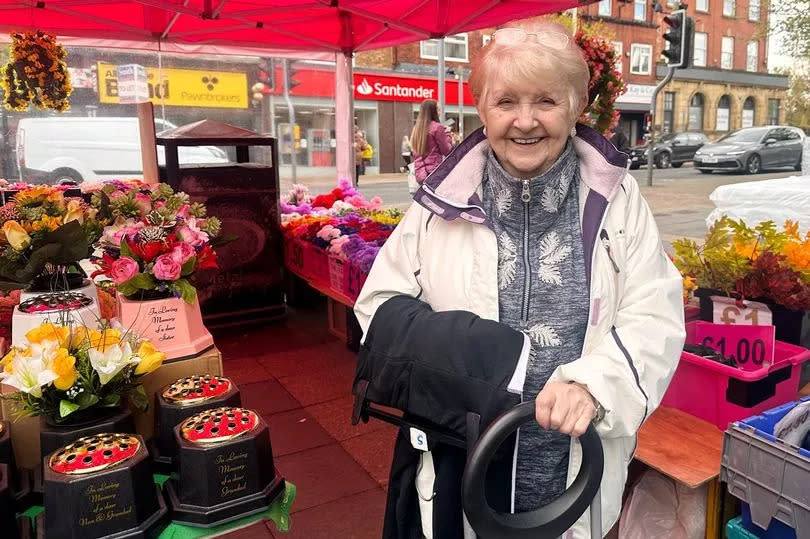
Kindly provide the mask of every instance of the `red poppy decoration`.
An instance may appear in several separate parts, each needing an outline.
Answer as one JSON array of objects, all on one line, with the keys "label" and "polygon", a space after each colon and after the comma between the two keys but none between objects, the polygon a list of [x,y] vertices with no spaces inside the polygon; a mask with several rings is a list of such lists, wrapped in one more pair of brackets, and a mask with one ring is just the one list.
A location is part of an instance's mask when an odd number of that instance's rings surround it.
[{"label": "red poppy decoration", "polygon": [[188,419],[182,424],[181,431],[183,438],[195,444],[205,444],[218,443],[236,438],[253,430],[259,423],[259,417],[255,412],[241,408],[223,407],[203,412]]},{"label": "red poppy decoration", "polygon": [[82,438],[66,446],[51,456],[49,460],[49,465],[52,470],[58,473],[75,475],[91,473],[120,464],[135,455],[140,448],[141,444],[138,438],[129,434],[120,434],[104,433]]},{"label": "red poppy decoration", "polygon": [[197,375],[181,378],[172,383],[163,391],[162,396],[166,399],[181,405],[190,405],[216,398],[228,393],[231,389],[232,385],[229,379],[222,377],[207,375],[202,376]]}]

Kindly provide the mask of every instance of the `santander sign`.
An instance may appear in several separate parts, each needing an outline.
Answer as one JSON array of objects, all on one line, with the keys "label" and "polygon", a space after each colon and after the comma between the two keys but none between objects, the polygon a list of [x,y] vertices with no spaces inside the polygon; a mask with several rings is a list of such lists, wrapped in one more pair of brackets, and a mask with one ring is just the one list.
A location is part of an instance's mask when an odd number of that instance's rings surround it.
[{"label": "santander sign", "polygon": [[434,99],[437,94],[437,82],[427,80],[380,76],[365,74],[354,74],[354,99],[361,99],[420,102],[426,99]]}]

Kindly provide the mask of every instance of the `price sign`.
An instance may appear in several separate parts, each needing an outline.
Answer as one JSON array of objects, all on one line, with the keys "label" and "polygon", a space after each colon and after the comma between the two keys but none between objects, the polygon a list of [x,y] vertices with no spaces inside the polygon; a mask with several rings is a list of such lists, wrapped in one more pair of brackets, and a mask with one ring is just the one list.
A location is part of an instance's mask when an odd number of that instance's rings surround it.
[{"label": "price sign", "polygon": [[773,364],[775,351],[775,326],[756,326],[717,324],[698,322],[695,327],[695,343],[713,348],[725,357],[733,358],[741,370],[756,370]]},{"label": "price sign", "polygon": [[768,306],[762,303],[750,301],[745,301],[740,304],[733,298],[718,296],[710,296],[713,303],[713,322],[717,324],[728,324],[756,326],[767,326],[772,325],[772,313]]}]

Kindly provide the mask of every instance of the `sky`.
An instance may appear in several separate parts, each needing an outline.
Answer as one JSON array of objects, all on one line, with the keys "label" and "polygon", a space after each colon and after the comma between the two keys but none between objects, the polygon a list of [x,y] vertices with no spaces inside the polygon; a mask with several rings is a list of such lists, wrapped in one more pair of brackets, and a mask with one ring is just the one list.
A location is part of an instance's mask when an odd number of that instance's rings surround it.
[{"label": "sky", "polygon": [[[770,73],[779,68],[788,68],[792,67],[794,63],[792,57],[784,54],[781,45],[782,38],[778,35],[770,34],[768,44],[768,66]],[[778,6],[782,2],[788,2],[792,0],[771,0],[771,10],[770,23],[772,28],[775,19],[774,13],[774,6]]]}]

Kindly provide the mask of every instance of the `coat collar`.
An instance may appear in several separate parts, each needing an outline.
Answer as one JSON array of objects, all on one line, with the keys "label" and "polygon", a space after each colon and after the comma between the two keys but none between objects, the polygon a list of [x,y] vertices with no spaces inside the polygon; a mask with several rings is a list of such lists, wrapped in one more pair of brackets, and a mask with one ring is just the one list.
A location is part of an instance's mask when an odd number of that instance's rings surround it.
[{"label": "coat collar", "polygon": [[[480,188],[487,156],[488,144],[483,128],[479,128],[460,143],[442,163],[428,176],[414,196],[415,201],[433,213],[447,220],[453,220],[460,217],[473,223],[485,223],[489,220],[482,207]],[[610,202],[616,195],[627,172],[628,160],[627,155],[619,151],[605,138],[593,129],[582,124],[576,124],[577,135],[573,139],[574,149],[579,159],[581,179],[586,186],[600,195],[605,201]]]}]

